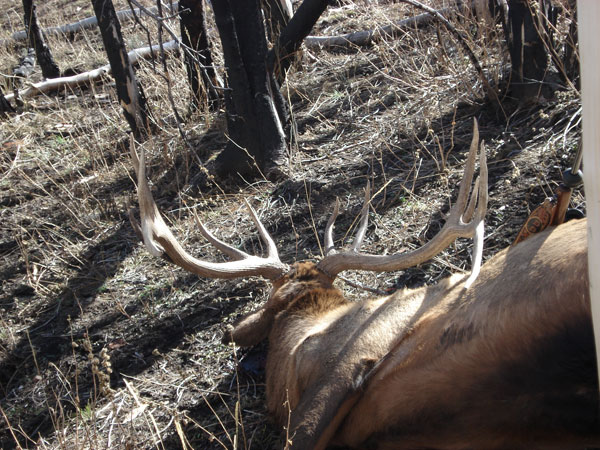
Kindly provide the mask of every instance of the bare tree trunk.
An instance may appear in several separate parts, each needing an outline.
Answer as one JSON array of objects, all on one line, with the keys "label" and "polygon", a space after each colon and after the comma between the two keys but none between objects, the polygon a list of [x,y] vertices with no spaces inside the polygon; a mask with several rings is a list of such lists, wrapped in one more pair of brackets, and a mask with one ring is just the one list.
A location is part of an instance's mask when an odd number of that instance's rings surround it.
[{"label": "bare tree trunk", "polygon": [[275,76],[280,84],[285,78],[285,73],[294,61],[296,53],[300,47],[304,38],[308,36],[317,21],[329,4],[329,0],[304,0],[285,28],[282,31],[276,44],[269,53],[268,58],[268,65],[269,69]]},{"label": "bare tree trunk", "polygon": [[258,0],[219,0],[213,2],[214,13],[222,44],[227,76],[227,88],[225,94],[229,143],[217,159],[217,170],[220,175],[237,173],[244,174],[256,173],[257,168],[266,175],[274,177],[282,175],[283,168],[286,158],[286,144],[281,120],[276,110],[274,96],[281,96],[280,91],[271,89],[269,73],[266,66],[267,47],[264,24]]},{"label": "bare tree trunk", "polygon": [[261,0],[262,7],[266,20],[267,34],[271,42],[275,42],[283,29],[286,27],[293,15],[292,5],[290,0]]},{"label": "bare tree trunk", "polygon": [[92,0],[92,2],[105,48],[111,68],[113,77],[116,83],[117,95],[122,106],[125,117],[137,139],[142,138],[149,134],[151,129],[145,96],[137,81],[126,51],[119,22],[113,4],[111,0]]},{"label": "bare tree trunk", "polygon": [[46,44],[37,20],[36,8],[32,0],[23,0],[24,14],[24,20],[27,33],[31,47],[35,49],[37,61],[40,65],[44,78],[55,78],[60,77],[60,70],[53,58],[49,48]]},{"label": "bare tree trunk", "polygon": [[183,46],[187,47],[184,51],[184,61],[193,95],[192,105],[195,110],[204,98],[211,110],[218,107],[220,96],[218,89],[220,84],[213,66],[213,62],[207,34],[204,5],[204,0],[181,0],[179,4],[180,27]]},{"label": "bare tree trunk", "polygon": [[522,102],[526,102],[537,98],[541,92],[542,87],[548,68],[548,54],[549,46],[553,45],[550,38],[545,44],[542,34],[551,37],[551,32],[548,21],[553,17],[551,0],[508,0],[508,32],[507,39],[512,65],[511,77],[512,95]]}]

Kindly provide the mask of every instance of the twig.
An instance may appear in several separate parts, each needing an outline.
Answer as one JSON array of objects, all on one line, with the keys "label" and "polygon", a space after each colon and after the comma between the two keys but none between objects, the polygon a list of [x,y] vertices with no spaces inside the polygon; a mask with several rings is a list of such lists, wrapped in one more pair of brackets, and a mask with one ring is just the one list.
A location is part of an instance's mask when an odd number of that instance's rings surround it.
[{"label": "twig", "polygon": [[19,157],[21,146],[22,145],[18,144],[17,145],[15,156],[9,169],[4,173],[0,179],[0,182],[7,178],[9,174],[13,171],[17,164]]},{"label": "twig", "polygon": [[430,14],[439,21],[456,37],[467,53],[470,59],[483,83],[487,94],[499,105],[501,104],[496,92],[490,85],[475,54],[463,36],[439,11],[434,9],[415,0],[399,0],[402,2],[409,4],[425,11]]},{"label": "twig", "polygon": [[359,283],[354,282],[342,276],[338,275],[337,278],[343,281],[352,287],[376,294],[380,296],[384,296],[389,295],[395,290],[393,289],[387,290],[383,290],[366,286]]},{"label": "twig", "polygon": [[[163,20],[158,20],[158,37],[160,52],[160,60],[162,64],[164,73],[161,75],[165,81],[167,86],[167,95],[170,105],[175,117],[178,130],[182,139],[189,150],[193,151],[193,148],[187,137],[186,133],[182,126],[183,121],[176,106],[172,93],[172,86],[171,79],[166,62],[166,58],[162,34],[163,25],[167,29],[168,29],[163,22]],[[158,17],[162,17],[162,8],[159,0],[157,0]]]},{"label": "twig", "polygon": [[[162,14],[162,10],[160,0],[157,0],[158,9],[157,7],[148,9],[136,0],[127,0],[129,3],[139,7],[139,10],[143,11],[145,14],[154,19],[158,26],[159,36],[159,43],[163,27],[172,38],[174,40],[178,41],[180,47],[186,55],[188,55],[204,70],[212,66],[205,66],[202,61],[200,61],[195,50],[183,43],[181,37],[175,33],[167,23],[167,20],[178,15],[163,17]],[[211,89],[222,89],[222,86],[215,86],[210,79],[210,77],[206,77],[210,82]],[[179,2],[173,4],[175,9]],[[190,145],[186,140],[186,144]]]}]

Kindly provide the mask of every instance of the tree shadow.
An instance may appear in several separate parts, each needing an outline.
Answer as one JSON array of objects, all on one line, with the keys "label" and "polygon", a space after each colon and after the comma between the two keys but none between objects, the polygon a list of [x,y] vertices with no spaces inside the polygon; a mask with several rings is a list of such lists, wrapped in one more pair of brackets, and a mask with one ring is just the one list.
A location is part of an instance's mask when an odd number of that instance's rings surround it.
[{"label": "tree shadow", "polygon": [[[49,305],[17,335],[10,349],[2,349],[0,356],[0,407],[9,412],[8,401],[22,396],[24,390],[39,389],[39,378],[45,379],[52,372],[51,367],[76,364],[85,358],[83,350],[75,351],[73,345],[82,339],[89,340],[93,346],[111,335],[111,326],[135,312],[139,305],[129,305],[120,312],[93,314],[100,295],[105,289],[105,283],[119,273],[125,260],[130,257],[137,246],[137,239],[124,211],[119,211],[117,219],[120,225],[111,229],[102,239],[82,251],[61,261],[66,267],[75,268],[75,273],[64,282],[64,286],[54,297],[54,304]],[[128,343],[114,352],[113,364],[119,372],[131,375],[143,370],[154,362],[153,350],[167,351],[178,345],[184,333],[196,328],[201,323],[216,323],[220,318],[214,309],[205,311],[200,307],[183,317],[175,313],[144,330],[139,330],[138,339],[130,339]],[[2,245],[3,255],[15,255],[2,269],[0,276],[9,281],[3,285],[2,306],[7,311],[13,310],[17,302],[29,302],[37,295],[31,286],[15,281],[17,276],[26,276],[28,264],[18,252],[19,247],[17,239],[9,239]],[[32,437],[38,435],[46,436],[55,431],[50,410],[54,402],[66,411],[74,409],[68,398],[56,398],[50,383],[43,383],[48,407],[24,409],[21,414],[9,418],[18,422],[22,434]],[[95,193],[104,199],[134,187],[126,176],[100,187]],[[82,376],[76,393],[81,407],[85,407],[93,389],[93,380]],[[45,219],[49,223],[65,225],[72,219],[62,208],[53,208]],[[11,448],[17,445],[4,421],[0,431],[0,448]],[[174,167],[165,173],[157,186],[169,185],[186,155],[179,155]],[[67,227],[62,229],[63,238],[86,245],[86,237]],[[73,325],[82,317],[91,315],[86,327]],[[177,280],[176,287],[188,285],[192,276]],[[112,384],[122,384],[121,374],[112,376]],[[141,350],[149,357],[137,357]],[[46,195],[54,195],[50,188]],[[188,323],[184,327],[182,319]],[[110,161],[118,162],[116,157]]]}]

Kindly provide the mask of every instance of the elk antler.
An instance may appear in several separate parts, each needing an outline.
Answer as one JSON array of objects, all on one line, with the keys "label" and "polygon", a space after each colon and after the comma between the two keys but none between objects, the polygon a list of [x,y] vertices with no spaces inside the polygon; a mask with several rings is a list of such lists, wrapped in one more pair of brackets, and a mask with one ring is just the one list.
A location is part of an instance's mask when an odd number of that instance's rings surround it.
[{"label": "elk antler", "polygon": [[468,285],[472,283],[477,275],[479,266],[481,262],[481,252],[483,236],[483,219],[486,211],[488,197],[487,188],[488,182],[484,142],[481,143],[480,160],[480,175],[475,182],[473,192],[469,200],[470,187],[473,179],[476,155],[479,149],[479,137],[477,121],[474,120],[473,137],[463,177],[460,184],[458,197],[456,203],[449,213],[447,220],[442,229],[434,238],[423,246],[411,252],[384,256],[378,255],[362,254],[358,252],[367,224],[369,195],[367,186],[367,196],[362,213],[361,225],[351,251],[336,251],[333,247],[332,231],[334,222],[339,210],[338,202],[326,227],[325,238],[326,255],[323,260],[318,263],[317,267],[326,274],[333,279],[341,272],[347,270],[360,270],[381,272],[400,270],[417,265],[430,259],[449,245],[458,237],[471,237],[475,235],[474,267]]},{"label": "elk antler", "polygon": [[222,263],[216,263],[199,260],[188,254],[181,246],[163,220],[152,196],[145,174],[145,158],[143,146],[139,159],[135,150],[133,136],[131,142],[131,157],[137,176],[137,190],[140,208],[141,226],[133,221],[134,229],[141,229],[144,243],[149,252],[155,256],[166,255],[170,261],[188,271],[204,277],[226,279],[258,275],[271,280],[277,279],[288,271],[288,266],[281,262],[274,242],[250,205],[246,202],[251,216],[267,249],[267,257],[263,258],[247,254],[219,240],[210,233],[196,217],[201,232],[209,242],[222,252],[229,256],[233,261]]}]

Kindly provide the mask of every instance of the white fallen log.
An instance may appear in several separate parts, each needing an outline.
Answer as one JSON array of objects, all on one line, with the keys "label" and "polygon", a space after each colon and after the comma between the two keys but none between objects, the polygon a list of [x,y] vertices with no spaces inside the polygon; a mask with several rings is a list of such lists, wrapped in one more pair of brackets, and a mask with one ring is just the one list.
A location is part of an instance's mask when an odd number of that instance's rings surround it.
[{"label": "white fallen log", "polygon": [[[53,35],[66,35],[88,29],[97,27],[97,18],[93,16],[66,25],[55,27],[50,27],[43,30],[44,35],[48,36]],[[142,9],[137,8],[133,10],[129,9],[118,11],[116,13],[118,18],[121,22],[132,19],[135,15],[140,17],[147,14]],[[0,42],[4,46],[8,45],[12,42],[22,41],[27,39],[27,32],[23,30],[13,33],[10,39],[5,39]],[[178,2],[173,2],[166,6],[172,5],[172,10],[176,12],[178,7]],[[157,7],[155,6],[147,9],[154,14],[157,12]]]},{"label": "white fallen log", "polygon": [[[111,74],[111,69],[109,63],[99,68],[72,76],[50,79],[37,83],[31,84],[25,89],[18,91],[17,96],[21,99],[27,99],[41,94],[45,94],[56,91],[63,88],[72,88],[96,82],[106,75]],[[160,45],[154,45],[150,47],[144,47],[132,50],[128,54],[131,64],[136,64],[139,60],[152,58],[159,54],[160,50]],[[163,43],[163,47],[166,52],[173,51],[179,49],[179,41],[174,40]],[[5,99],[12,102],[15,98],[15,94],[6,94]]]},{"label": "white fallen log", "polygon": [[[402,31],[431,23],[436,19],[429,14],[425,13],[410,18],[401,20],[389,25],[369,30],[355,32],[334,36],[307,36],[304,41],[307,48],[328,48],[356,46],[365,46],[375,41],[386,37],[395,36]],[[445,11],[451,8],[445,8],[444,13]]]}]

